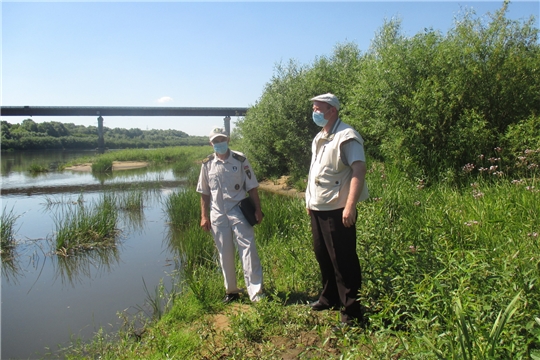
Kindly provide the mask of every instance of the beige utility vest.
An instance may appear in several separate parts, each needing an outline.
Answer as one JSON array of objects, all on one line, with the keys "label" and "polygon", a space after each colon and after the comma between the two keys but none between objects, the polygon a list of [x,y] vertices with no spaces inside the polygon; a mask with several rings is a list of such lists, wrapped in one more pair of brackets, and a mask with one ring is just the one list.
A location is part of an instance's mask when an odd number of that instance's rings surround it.
[{"label": "beige utility vest", "polygon": [[[326,134],[322,131],[315,137],[312,143],[312,158],[306,192],[306,204],[307,208],[313,210],[326,211],[339,209],[345,207],[349,193],[352,174],[352,168],[348,165],[344,164],[342,160],[341,145],[347,141],[351,140],[356,141],[363,145],[363,140],[359,133],[351,127],[338,119],[330,134]],[[369,197],[367,186],[364,180],[364,186],[358,201],[363,201]]]}]

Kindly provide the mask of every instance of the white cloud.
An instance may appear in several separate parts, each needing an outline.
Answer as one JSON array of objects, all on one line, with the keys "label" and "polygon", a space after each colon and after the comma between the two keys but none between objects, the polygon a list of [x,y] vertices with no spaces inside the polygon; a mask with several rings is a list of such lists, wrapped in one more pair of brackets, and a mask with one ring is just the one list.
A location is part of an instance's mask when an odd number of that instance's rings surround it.
[{"label": "white cloud", "polygon": [[156,101],[159,103],[165,103],[173,101],[173,99],[172,98],[168,96],[165,96],[160,98]]}]

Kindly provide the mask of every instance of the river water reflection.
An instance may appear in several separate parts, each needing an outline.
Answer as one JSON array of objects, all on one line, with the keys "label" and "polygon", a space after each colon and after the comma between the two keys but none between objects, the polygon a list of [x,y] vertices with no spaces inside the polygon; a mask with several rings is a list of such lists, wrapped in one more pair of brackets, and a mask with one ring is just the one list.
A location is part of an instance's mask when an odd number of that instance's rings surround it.
[{"label": "river water reflection", "polygon": [[[63,162],[82,154],[70,152],[48,152],[44,153],[2,153],[1,165],[2,177],[2,211],[12,211],[18,218],[15,226],[17,243],[12,260],[2,261],[1,358],[38,358],[67,344],[71,338],[92,339],[93,334],[101,328],[108,332],[116,331],[122,323],[117,314],[124,311],[134,315],[147,299],[146,287],[151,293],[162,282],[170,289],[170,274],[174,271],[175,257],[169,244],[170,232],[163,204],[168,195],[177,190],[182,182],[168,169],[146,169],[130,170],[105,178],[97,178],[88,173],[77,173],[70,171],[52,172],[36,176],[30,175],[27,170],[31,162],[50,163],[53,168],[57,162]],[[89,203],[97,199],[111,184],[156,183],[160,184],[145,191],[143,211],[135,213],[120,213],[120,242],[113,248],[89,251],[78,256],[65,258],[54,254],[53,238],[59,214],[80,202]]]}]

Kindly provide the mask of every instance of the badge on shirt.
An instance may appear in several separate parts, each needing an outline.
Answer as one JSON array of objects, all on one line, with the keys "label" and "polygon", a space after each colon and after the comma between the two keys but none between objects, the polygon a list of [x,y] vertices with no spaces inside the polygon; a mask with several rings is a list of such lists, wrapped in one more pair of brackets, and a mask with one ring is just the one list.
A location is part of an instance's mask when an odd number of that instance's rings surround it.
[{"label": "badge on shirt", "polygon": [[237,172],[238,170],[237,166],[233,166],[232,169],[233,172]]},{"label": "badge on shirt", "polygon": [[251,172],[249,166],[246,165],[244,168],[245,171],[247,176],[248,176],[249,179],[251,179]]},{"label": "badge on shirt", "polygon": [[240,189],[240,185],[238,184],[235,185],[235,190],[239,190]]}]

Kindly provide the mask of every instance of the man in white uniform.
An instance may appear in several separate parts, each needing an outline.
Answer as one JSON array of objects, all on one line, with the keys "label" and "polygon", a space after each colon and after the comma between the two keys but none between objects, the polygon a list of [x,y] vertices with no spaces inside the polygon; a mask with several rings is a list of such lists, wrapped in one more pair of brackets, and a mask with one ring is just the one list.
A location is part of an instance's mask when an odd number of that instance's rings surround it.
[{"label": "man in white uniform", "polygon": [[257,301],[261,298],[262,290],[262,269],[255,242],[253,227],[249,224],[237,204],[246,197],[246,192],[253,199],[255,206],[255,218],[259,224],[263,219],[258,192],[258,183],[250,163],[242,153],[228,149],[229,138],[224,128],[215,127],[211,132],[209,137],[210,143],[214,148],[215,153],[207,157],[203,162],[197,186],[197,192],[201,193],[201,227],[207,231],[211,231],[217,248],[224,278],[226,294],[222,302],[226,303],[239,299],[240,290],[237,285],[235,265],[235,248],[233,239],[235,240],[244,272],[244,278],[250,300]]}]

